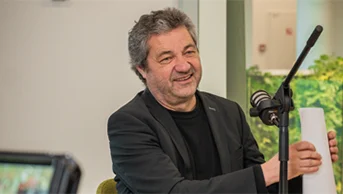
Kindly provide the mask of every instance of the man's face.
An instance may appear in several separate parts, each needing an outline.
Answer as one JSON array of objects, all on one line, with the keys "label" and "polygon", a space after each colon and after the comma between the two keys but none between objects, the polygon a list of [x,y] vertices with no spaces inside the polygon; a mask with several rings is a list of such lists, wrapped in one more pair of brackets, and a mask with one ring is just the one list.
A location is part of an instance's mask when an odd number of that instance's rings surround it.
[{"label": "man's face", "polygon": [[154,35],[149,39],[148,43],[150,50],[147,59],[148,64],[146,69],[137,68],[139,71],[146,80],[147,85],[149,89],[155,96],[159,100],[166,100],[170,102],[177,102],[183,99],[187,100],[194,95],[200,81],[202,72],[199,54],[195,44],[191,36],[185,27],[179,27],[167,33],[158,35]]}]

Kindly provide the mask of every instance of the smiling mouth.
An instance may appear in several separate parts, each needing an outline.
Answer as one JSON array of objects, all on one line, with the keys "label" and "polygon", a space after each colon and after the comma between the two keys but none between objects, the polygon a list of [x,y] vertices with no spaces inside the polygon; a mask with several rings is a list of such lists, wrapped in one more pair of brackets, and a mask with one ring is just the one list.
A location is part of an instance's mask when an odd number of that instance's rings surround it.
[{"label": "smiling mouth", "polygon": [[175,79],[175,81],[185,81],[189,79],[193,76],[193,72],[192,74],[190,74],[187,76]]}]

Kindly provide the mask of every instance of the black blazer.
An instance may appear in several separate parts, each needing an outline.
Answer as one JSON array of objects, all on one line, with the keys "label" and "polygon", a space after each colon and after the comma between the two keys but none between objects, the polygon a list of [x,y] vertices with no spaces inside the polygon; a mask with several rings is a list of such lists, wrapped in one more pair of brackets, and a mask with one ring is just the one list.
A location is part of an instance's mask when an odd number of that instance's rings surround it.
[{"label": "black blazer", "polygon": [[265,188],[265,183],[261,169],[258,165],[264,162],[264,158],[260,151],[247,123],[243,112],[237,103],[228,100],[208,93],[197,91],[203,103],[211,128],[219,155],[222,171],[222,175],[214,177],[209,180],[193,180],[191,162],[183,139],[176,125],[166,109],[161,106],[147,89],[137,94],[135,98],[111,115],[108,122],[108,134],[113,165],[113,171],[116,175],[117,189],[119,193],[257,193],[257,187]]}]

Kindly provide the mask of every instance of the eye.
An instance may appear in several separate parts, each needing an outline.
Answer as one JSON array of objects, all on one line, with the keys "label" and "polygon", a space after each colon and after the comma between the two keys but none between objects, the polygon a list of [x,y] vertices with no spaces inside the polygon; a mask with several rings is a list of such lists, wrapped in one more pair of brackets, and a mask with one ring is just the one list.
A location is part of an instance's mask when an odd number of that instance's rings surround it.
[{"label": "eye", "polygon": [[193,56],[196,52],[193,50],[188,50],[190,51],[186,51],[185,54],[187,56]]},{"label": "eye", "polygon": [[169,63],[170,61],[171,63],[172,57],[167,57],[163,58],[160,62],[160,63],[165,64]]}]

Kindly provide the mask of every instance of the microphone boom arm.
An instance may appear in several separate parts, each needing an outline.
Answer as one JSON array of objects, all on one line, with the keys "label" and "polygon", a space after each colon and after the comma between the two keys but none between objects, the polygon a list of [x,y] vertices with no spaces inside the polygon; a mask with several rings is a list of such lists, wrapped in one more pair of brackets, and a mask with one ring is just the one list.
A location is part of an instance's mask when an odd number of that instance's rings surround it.
[{"label": "microphone boom arm", "polygon": [[[250,109],[250,116],[254,117],[259,116],[265,125],[275,125],[279,127],[279,155],[280,167],[279,194],[288,194],[288,181],[287,177],[288,173],[288,164],[289,155],[288,151],[289,143],[288,131],[289,119],[289,112],[294,110],[294,106],[292,98],[293,94],[291,89],[289,86],[290,82],[293,78],[302,63],[312,47],[313,47],[323,30],[323,26],[317,25],[309,38],[305,47],[302,51],[286,78],[280,86],[272,99],[268,99],[266,98],[261,101],[257,103],[252,102],[257,99],[251,99],[251,105],[254,107]],[[256,92],[251,96],[255,98]]]}]

